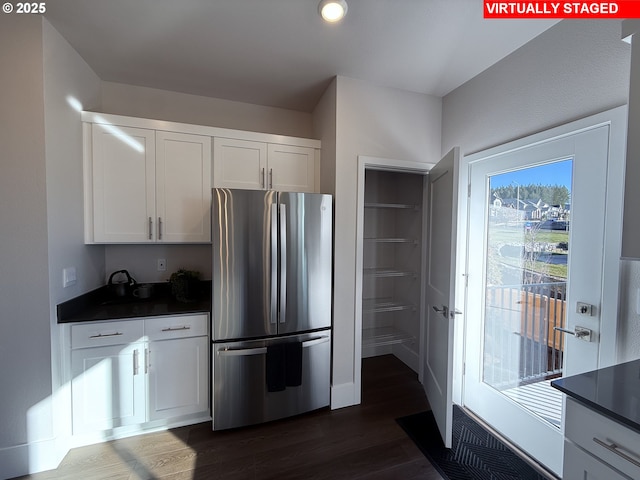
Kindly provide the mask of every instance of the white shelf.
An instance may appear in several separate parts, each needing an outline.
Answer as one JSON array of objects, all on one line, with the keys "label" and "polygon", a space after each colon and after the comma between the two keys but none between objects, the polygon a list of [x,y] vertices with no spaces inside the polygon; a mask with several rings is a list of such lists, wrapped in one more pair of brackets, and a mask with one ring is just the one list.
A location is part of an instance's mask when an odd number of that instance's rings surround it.
[{"label": "white shelf", "polygon": [[364,240],[369,242],[376,243],[386,243],[407,244],[411,244],[416,245],[419,243],[415,239],[403,238],[380,238],[370,237],[368,238],[364,238]]},{"label": "white shelf", "polygon": [[367,347],[384,346],[389,345],[407,343],[415,343],[415,338],[409,334],[393,327],[377,327],[375,328],[365,328],[362,332],[362,347]]},{"label": "white shelf", "polygon": [[410,310],[416,311],[415,305],[395,301],[391,299],[386,298],[384,299],[371,299],[363,300],[363,313],[377,313],[394,312]]},{"label": "white shelf", "polygon": [[364,275],[373,278],[398,277],[416,277],[416,273],[412,271],[404,271],[386,268],[364,268],[363,271]]}]

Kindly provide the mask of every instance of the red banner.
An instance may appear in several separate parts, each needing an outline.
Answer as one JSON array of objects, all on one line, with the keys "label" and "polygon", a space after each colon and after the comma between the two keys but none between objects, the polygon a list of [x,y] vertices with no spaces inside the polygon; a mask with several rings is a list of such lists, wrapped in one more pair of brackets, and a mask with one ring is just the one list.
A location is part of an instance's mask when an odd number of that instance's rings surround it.
[{"label": "red banner", "polygon": [[527,18],[531,19],[538,18],[607,19],[640,18],[640,0],[622,0],[609,2],[585,1],[521,1],[517,0],[505,1],[484,0],[484,18],[504,19]]}]

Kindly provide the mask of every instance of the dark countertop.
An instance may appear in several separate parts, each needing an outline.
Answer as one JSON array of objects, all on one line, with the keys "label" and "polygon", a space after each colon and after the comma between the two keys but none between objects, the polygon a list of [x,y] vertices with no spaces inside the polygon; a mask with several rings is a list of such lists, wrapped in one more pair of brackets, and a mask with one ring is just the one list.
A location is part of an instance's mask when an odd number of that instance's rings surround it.
[{"label": "dark countertop", "polygon": [[137,299],[133,297],[115,297],[106,286],[97,289],[57,305],[57,312],[58,324],[67,323],[93,321],[100,321],[116,319],[196,313],[211,313],[211,283],[203,280],[195,301],[185,303],[177,301],[171,294],[170,285],[166,283],[153,283],[153,295],[147,299]]},{"label": "dark countertop", "polygon": [[576,400],[604,415],[640,433],[640,359],[625,363],[552,381],[551,385]]}]

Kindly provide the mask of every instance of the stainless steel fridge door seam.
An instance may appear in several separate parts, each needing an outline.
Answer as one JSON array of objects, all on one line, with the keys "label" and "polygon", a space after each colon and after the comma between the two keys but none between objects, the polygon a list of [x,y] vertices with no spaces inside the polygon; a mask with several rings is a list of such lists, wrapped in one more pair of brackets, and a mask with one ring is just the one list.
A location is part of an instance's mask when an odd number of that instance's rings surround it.
[{"label": "stainless steel fridge door seam", "polygon": [[280,225],[280,302],[279,323],[285,323],[286,319],[287,284],[287,236],[286,213],[286,205],[282,203],[279,205],[280,211],[280,217],[279,219]]}]

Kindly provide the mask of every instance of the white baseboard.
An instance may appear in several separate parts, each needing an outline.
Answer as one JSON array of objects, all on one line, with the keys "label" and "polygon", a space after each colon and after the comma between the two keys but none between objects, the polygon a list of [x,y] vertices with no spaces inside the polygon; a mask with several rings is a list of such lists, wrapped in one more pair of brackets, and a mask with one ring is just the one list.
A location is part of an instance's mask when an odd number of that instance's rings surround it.
[{"label": "white baseboard", "polygon": [[360,393],[357,389],[354,382],[337,385],[333,385],[331,389],[331,409],[336,409],[356,405],[360,403]]},{"label": "white baseboard", "polygon": [[58,451],[60,450],[55,439],[50,439],[41,441],[24,444],[0,449],[0,478],[6,479],[24,475],[36,473],[57,468],[66,453]]}]

